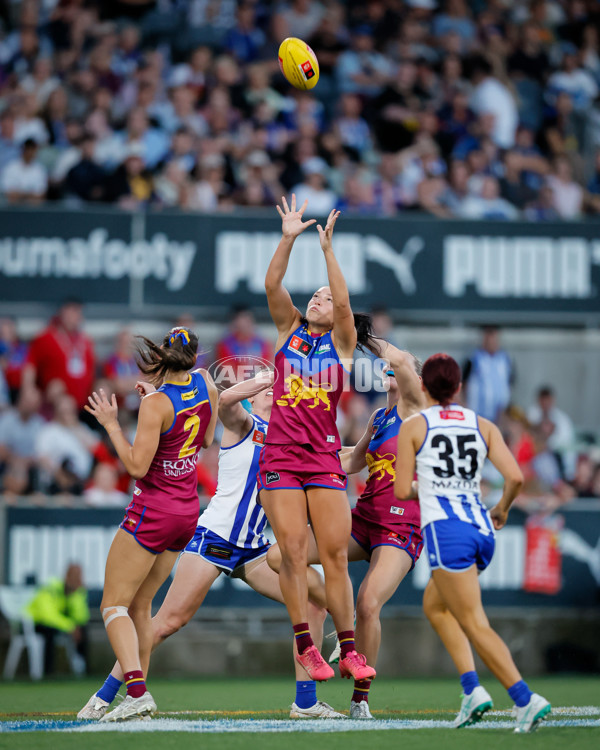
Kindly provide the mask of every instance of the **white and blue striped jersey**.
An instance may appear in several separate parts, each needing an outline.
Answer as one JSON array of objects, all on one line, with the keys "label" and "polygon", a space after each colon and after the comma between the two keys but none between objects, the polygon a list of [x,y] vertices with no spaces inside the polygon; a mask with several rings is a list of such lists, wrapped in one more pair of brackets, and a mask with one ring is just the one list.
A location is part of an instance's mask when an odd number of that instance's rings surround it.
[{"label": "white and blue striped jersey", "polygon": [[261,506],[257,504],[257,476],[260,451],[265,444],[268,422],[251,413],[253,425],[243,439],[234,445],[219,449],[217,489],[207,508],[200,516],[198,525],[205,527],[237,547],[248,548],[257,548],[269,543],[263,533],[267,518]]},{"label": "white and blue striped jersey", "polygon": [[435,405],[421,412],[427,423],[427,434],[416,456],[416,466],[418,478],[418,491],[422,528],[435,521],[452,519],[472,524],[485,534],[494,534],[493,527],[487,510],[481,501],[480,488],[481,472],[488,453],[488,447],[480,432],[476,412],[456,404],[445,407]]}]

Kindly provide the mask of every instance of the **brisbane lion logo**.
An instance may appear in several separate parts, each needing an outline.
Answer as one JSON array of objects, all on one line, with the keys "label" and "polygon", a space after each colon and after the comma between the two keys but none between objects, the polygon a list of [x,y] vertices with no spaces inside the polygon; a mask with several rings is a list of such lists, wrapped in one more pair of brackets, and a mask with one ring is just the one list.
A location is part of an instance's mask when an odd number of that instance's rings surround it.
[{"label": "brisbane lion logo", "polygon": [[375,453],[376,459],[372,454],[368,453],[366,455],[366,460],[369,471],[369,479],[373,478],[381,480],[385,478],[387,473],[393,482],[395,479],[395,467],[394,469],[395,456],[391,453],[387,453],[381,456],[379,453]]},{"label": "brisbane lion logo", "polygon": [[314,409],[320,404],[324,405],[326,411],[331,411],[331,405],[328,393],[333,390],[330,383],[315,385],[310,377],[307,385],[299,375],[291,375],[285,378],[285,388],[287,389],[277,401],[277,405],[297,407],[300,402],[304,400],[311,400],[314,402],[308,405],[308,408]]}]

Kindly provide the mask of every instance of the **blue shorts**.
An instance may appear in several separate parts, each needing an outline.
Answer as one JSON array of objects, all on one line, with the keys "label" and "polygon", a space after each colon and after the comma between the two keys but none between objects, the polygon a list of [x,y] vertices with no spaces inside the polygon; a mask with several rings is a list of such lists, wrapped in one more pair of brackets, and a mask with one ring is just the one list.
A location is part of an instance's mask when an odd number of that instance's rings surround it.
[{"label": "blue shorts", "polygon": [[464,570],[476,564],[479,571],[485,570],[493,557],[495,546],[495,537],[487,528],[484,532],[474,525],[457,519],[435,521],[427,525],[423,530],[428,560],[432,570],[440,568],[445,570],[458,571]]},{"label": "blue shorts", "polygon": [[238,577],[245,565],[266,555],[271,544],[268,543],[257,548],[242,548],[232,544],[215,533],[202,526],[197,526],[194,536],[184,549],[184,553],[195,553],[211,564],[218,568],[227,575]]}]

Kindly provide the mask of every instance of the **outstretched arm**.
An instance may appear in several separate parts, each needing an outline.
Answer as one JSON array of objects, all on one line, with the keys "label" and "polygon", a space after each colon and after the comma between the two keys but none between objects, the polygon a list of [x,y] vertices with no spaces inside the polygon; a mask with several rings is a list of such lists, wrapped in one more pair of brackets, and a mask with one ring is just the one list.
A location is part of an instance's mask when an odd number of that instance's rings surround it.
[{"label": "outstretched arm", "polygon": [[373,412],[363,435],[357,443],[347,452],[341,454],[341,463],[342,467],[347,474],[359,473],[366,465],[366,454],[373,432],[373,425],[375,416],[377,412]]},{"label": "outstretched arm", "polygon": [[488,458],[504,478],[504,485],[502,497],[495,507],[491,509],[490,514],[495,528],[500,529],[505,525],[510,507],[518,494],[523,484],[523,475],[515,458],[506,444],[498,427],[486,419],[478,417],[479,426],[481,433],[488,445]]},{"label": "outstretched arm", "polygon": [[396,379],[400,393],[406,409],[405,413],[401,415],[403,419],[418,410],[425,408],[425,401],[420,378],[415,369],[415,361],[413,355],[409,352],[399,349],[389,342],[380,341],[380,356],[388,361]]},{"label": "outstretched arm", "polygon": [[394,491],[396,498],[402,500],[414,497],[415,491],[413,484],[416,462],[416,455],[426,435],[427,429],[425,418],[418,413],[403,422],[399,430]]},{"label": "outstretched arm", "polygon": [[241,402],[245,399],[251,398],[261,391],[271,387],[273,383],[274,373],[269,371],[259,373],[256,377],[238,383],[222,392],[219,397],[218,414],[226,430],[222,439],[222,445],[227,445],[231,442],[235,443],[248,433],[252,425],[252,418],[243,406]]},{"label": "outstretched arm", "polygon": [[348,288],[338,262],[333,252],[332,243],[333,228],[341,212],[332,210],[328,218],[325,228],[318,225],[319,236],[326,263],[328,278],[333,304],[333,334],[338,354],[344,358],[352,357],[356,345],[357,339],[353,313],[351,308]]},{"label": "outstretched arm", "polygon": [[295,240],[303,231],[316,222],[314,219],[303,222],[302,218],[307,206],[307,200],[297,212],[296,209],[296,196],[292,193],[291,210],[288,206],[286,198],[282,197],[283,211],[277,204],[276,208],[282,219],[282,237],[269,265],[265,279],[265,286],[270,314],[278,330],[280,337],[286,336],[300,320],[300,312],[294,307],[289,293],[282,284],[287,269],[292,248]]}]

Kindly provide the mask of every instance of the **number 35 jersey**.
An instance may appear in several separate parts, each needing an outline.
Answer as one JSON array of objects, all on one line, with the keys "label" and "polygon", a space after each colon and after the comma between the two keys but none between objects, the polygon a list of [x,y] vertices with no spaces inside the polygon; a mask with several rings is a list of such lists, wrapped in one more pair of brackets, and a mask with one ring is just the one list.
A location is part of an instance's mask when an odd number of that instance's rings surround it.
[{"label": "number 35 jersey", "polygon": [[427,433],[423,443],[416,456],[416,465],[418,477],[418,490],[422,527],[439,520],[459,520],[476,526],[484,535],[493,534],[493,527],[487,510],[481,501],[480,488],[481,472],[489,449],[480,432],[476,412],[456,404],[445,406],[435,405],[421,412],[427,423]]},{"label": "number 35 jersey", "polygon": [[[187,515],[195,510],[199,513],[199,501],[197,487],[197,465],[205,433],[211,419],[211,407],[205,380],[198,371],[191,373],[184,383],[165,381],[158,391],[168,396],[174,407],[174,419],[169,429],[161,433],[158,446],[147,474],[135,482],[134,497],[143,505],[177,515]],[[147,398],[155,398],[151,393]]]}]

